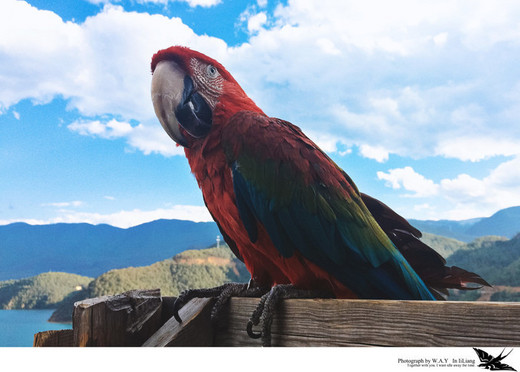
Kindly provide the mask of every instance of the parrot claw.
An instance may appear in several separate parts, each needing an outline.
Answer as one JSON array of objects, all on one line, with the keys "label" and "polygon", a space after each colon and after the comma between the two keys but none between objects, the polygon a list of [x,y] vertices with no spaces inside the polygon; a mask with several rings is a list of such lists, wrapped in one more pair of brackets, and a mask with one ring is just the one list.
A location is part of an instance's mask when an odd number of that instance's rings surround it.
[{"label": "parrot claw", "polygon": [[[231,297],[256,297],[261,296],[258,304],[251,316],[247,324],[246,331],[250,338],[257,339],[262,338],[262,346],[271,346],[271,327],[275,311],[283,299],[306,298],[328,298],[332,297],[331,293],[320,290],[305,290],[299,289],[291,284],[281,284],[273,286],[270,290],[260,287],[252,286],[251,283],[227,283],[218,287],[203,289],[191,289],[183,291],[174,302],[173,309],[173,316],[179,323],[183,323],[179,315],[179,310],[193,298],[199,298],[216,297],[217,299],[211,311],[211,321],[215,324],[218,320],[224,306]],[[254,332],[253,327],[257,326],[261,323],[261,332]]]},{"label": "parrot claw", "polygon": [[182,292],[175,301],[173,307],[173,316],[179,323],[183,323],[179,315],[179,310],[193,298],[201,298],[216,297],[217,299],[211,311],[211,320],[215,323],[218,319],[222,309],[227,302],[232,297],[255,297],[263,295],[268,290],[258,287],[250,287],[248,283],[227,283],[217,287],[204,289],[189,289]]},{"label": "parrot claw", "polygon": [[246,328],[248,335],[250,338],[257,339],[261,337],[262,335],[262,333],[255,333],[252,328],[253,328],[254,325],[252,320],[249,320]]},{"label": "parrot claw", "polygon": [[[271,290],[262,296],[259,303],[251,316],[246,329],[249,337],[256,339],[261,338],[263,346],[271,346],[271,328],[273,317],[277,307],[283,299],[306,298],[328,298],[333,297],[331,293],[320,290],[304,290],[296,288],[293,284],[280,284],[271,288]],[[257,326],[262,321],[262,330],[260,334],[253,331],[253,326]]]}]

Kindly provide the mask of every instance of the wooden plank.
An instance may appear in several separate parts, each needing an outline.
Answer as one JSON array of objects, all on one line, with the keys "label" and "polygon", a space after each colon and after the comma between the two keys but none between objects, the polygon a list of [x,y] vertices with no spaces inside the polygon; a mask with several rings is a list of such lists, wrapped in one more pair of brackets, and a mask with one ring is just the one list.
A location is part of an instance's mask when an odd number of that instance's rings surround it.
[{"label": "wooden plank", "polygon": [[[449,346],[453,347],[474,346],[520,346],[520,303],[471,302],[419,301],[310,299],[302,300],[284,300],[274,318],[272,328],[272,346],[419,346],[424,347]],[[249,338],[246,332],[246,325],[258,302],[256,298],[232,298],[228,310],[215,335],[215,346],[261,346],[261,340]]]},{"label": "wooden plank", "polygon": [[179,311],[179,315],[183,323],[178,323],[176,319],[172,317],[154,334],[143,344],[143,346],[152,347],[177,346],[213,346],[213,330],[210,318],[210,313],[214,300],[210,298],[194,298]]},{"label": "wooden plank", "polygon": [[162,320],[163,318],[162,324],[166,323],[173,315],[174,304],[176,299],[176,297],[164,296],[162,298]]},{"label": "wooden plank", "polygon": [[36,333],[34,337],[33,347],[69,347],[73,346],[73,329],[68,329],[66,330],[53,330]]},{"label": "wooden plank", "polygon": [[162,301],[159,288],[152,290],[138,290],[130,291],[114,296],[103,296],[74,303],[73,322],[74,346],[139,346],[155,332],[161,326],[161,317]]}]

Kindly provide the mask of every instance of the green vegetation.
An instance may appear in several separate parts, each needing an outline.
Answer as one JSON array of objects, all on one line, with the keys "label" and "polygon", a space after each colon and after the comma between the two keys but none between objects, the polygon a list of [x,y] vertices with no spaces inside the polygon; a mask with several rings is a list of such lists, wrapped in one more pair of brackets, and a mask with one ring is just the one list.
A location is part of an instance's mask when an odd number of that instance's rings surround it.
[{"label": "green vegetation", "polygon": [[490,301],[505,302],[516,302],[520,301],[520,292],[515,292],[507,290],[503,291],[497,292],[491,296]]},{"label": "green vegetation", "polygon": [[470,271],[477,273],[492,285],[520,286],[520,235],[518,235],[510,240],[504,238],[492,236],[477,239],[468,245],[471,249],[463,251],[459,250],[447,258],[448,264],[458,266]]},{"label": "green vegetation", "polygon": [[[133,289],[147,289],[160,288],[163,296],[176,296],[185,289],[212,287],[228,282],[245,282],[249,280],[249,275],[243,263],[236,258],[227,246],[198,250],[188,250],[180,253],[169,259],[145,266],[111,270],[94,279],[77,275],[57,272],[44,273],[30,278],[0,282],[0,309],[32,309],[57,308],[50,321],[70,322],[73,303],[88,298],[121,293]],[[502,285],[512,287],[520,287],[520,234],[510,240],[495,236],[480,238],[468,244],[453,239],[441,237],[430,234],[424,234],[423,241],[431,246],[447,259],[449,265],[455,265],[477,273],[493,285]],[[482,295],[480,290],[472,291],[450,291],[449,300],[475,301]],[[520,301],[520,293],[512,289],[494,293],[491,297],[491,301]]]},{"label": "green vegetation", "polygon": [[469,249],[465,243],[455,239],[428,233],[423,233],[421,240],[426,244],[436,250],[439,254],[445,258],[449,256],[455,252],[461,249]]},{"label": "green vegetation", "polygon": [[70,321],[72,313],[73,303],[84,299],[106,295],[112,295],[135,289],[147,289],[160,288],[162,296],[176,296],[185,289],[214,287],[227,282],[247,282],[250,277],[243,263],[236,259],[233,254],[227,246],[212,248],[201,250],[190,250],[179,253],[171,259],[161,261],[148,266],[112,270],[101,275],[90,283],[87,290],[73,293],[62,302],[50,320],[55,321]]},{"label": "green vegetation", "polygon": [[147,289],[160,288],[162,296],[176,296],[185,289],[194,288],[202,288],[218,286],[226,282],[246,282],[250,277],[242,262],[235,258],[231,251],[225,247],[200,250],[190,250],[182,252],[170,259],[164,260],[148,266],[112,270],[96,278],[89,286],[90,297],[95,297],[105,295],[111,295],[138,288]]},{"label": "green vegetation", "polygon": [[72,274],[57,272],[47,272],[33,277],[16,280],[12,280],[0,282],[0,309],[42,309],[55,307],[67,296],[76,291],[86,288],[92,280],[92,278]]},{"label": "green vegetation", "polygon": [[450,301],[474,301],[478,300],[481,295],[481,291],[479,290],[449,290],[449,295],[447,299]]},{"label": "green vegetation", "polygon": [[480,237],[467,244],[468,249],[473,249],[471,250],[480,249],[484,249],[492,247],[498,242],[504,242],[510,240],[506,238],[501,236],[483,236],[485,237]]},{"label": "green vegetation", "polygon": [[160,288],[163,296],[176,296],[182,291],[189,288],[201,288],[217,286],[227,282],[245,282],[249,280],[249,275],[243,263],[237,259],[226,245],[219,248],[212,248],[201,250],[190,250],[179,253],[171,259],[164,260],[148,266],[111,270],[94,279],[66,273],[45,273],[30,278],[0,282],[0,309],[34,309],[57,308],[50,321],[63,322],[71,321],[73,303],[88,298],[116,294],[134,289]]},{"label": "green vegetation", "polygon": [[58,304],[56,309],[48,320],[49,322],[64,323],[68,323],[72,321],[73,306],[75,302],[84,300],[90,297],[89,294],[88,289],[78,290],[79,291],[72,292],[68,295]]}]

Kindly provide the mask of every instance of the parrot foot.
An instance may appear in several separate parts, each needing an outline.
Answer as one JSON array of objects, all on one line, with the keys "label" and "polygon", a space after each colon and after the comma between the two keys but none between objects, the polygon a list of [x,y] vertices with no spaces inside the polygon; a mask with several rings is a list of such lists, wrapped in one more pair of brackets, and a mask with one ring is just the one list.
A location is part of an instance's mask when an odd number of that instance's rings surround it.
[{"label": "parrot foot", "polygon": [[231,297],[259,297],[266,293],[269,290],[264,288],[251,286],[251,283],[227,283],[217,287],[204,289],[189,289],[182,292],[175,301],[173,307],[173,316],[179,323],[183,323],[179,315],[179,310],[193,298],[199,298],[218,297],[211,311],[211,318],[212,322],[216,322],[218,319],[222,309]]},{"label": "parrot foot", "polygon": [[[330,298],[334,296],[331,293],[323,290],[304,290],[296,288],[293,284],[280,284],[272,287],[270,291],[264,294],[261,298],[247,325],[247,333],[252,338],[262,338],[262,346],[271,346],[271,328],[273,317],[277,307],[283,299],[310,298]],[[257,326],[262,321],[261,333],[257,333],[253,330],[253,326]]]}]

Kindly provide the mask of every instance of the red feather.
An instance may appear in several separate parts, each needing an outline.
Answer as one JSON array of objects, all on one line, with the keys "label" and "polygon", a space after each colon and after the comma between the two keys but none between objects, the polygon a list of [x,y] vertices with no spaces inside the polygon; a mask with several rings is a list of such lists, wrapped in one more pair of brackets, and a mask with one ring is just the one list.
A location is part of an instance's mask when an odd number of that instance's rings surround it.
[{"label": "red feather", "polygon": [[[304,257],[297,251],[290,257],[283,257],[273,243],[265,228],[257,221],[257,240],[252,241],[240,217],[233,187],[232,171],[228,162],[228,157],[237,158],[245,145],[253,147],[252,153],[259,154],[258,163],[267,160],[261,158],[262,152],[269,145],[270,156],[280,159],[292,159],[291,170],[303,177],[306,184],[320,180],[323,186],[340,191],[345,199],[356,200],[367,214],[362,222],[373,221],[355,185],[347,175],[297,127],[281,120],[268,118],[245,93],[227,70],[218,62],[198,52],[178,46],[158,51],[153,57],[151,65],[152,72],[161,60],[172,60],[179,64],[187,73],[191,73],[191,62],[193,58],[214,66],[224,78],[222,90],[212,115],[212,129],[206,137],[201,139],[191,139],[190,146],[184,149],[192,171],[202,191],[208,209],[227,238],[232,239],[233,249],[244,262],[256,284],[268,286],[291,283],[302,289],[319,289],[332,290],[338,298],[356,298],[355,294],[330,274]],[[382,230],[374,223],[381,239],[394,241],[405,257],[409,258],[410,264],[428,280],[430,289],[443,293],[446,287],[464,288],[467,281],[488,284],[476,275],[455,267],[447,268],[443,259],[417,239],[421,234],[389,208],[366,196],[365,203],[374,203],[370,209]],[[228,150],[231,154],[226,154],[222,145],[223,140],[234,145]],[[253,138],[258,133],[258,127],[262,128],[262,138]],[[412,239],[404,240],[407,233]],[[403,235],[394,231],[405,231]],[[232,129],[227,127],[233,122]],[[403,240],[403,246],[397,245]]]}]

